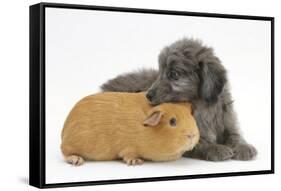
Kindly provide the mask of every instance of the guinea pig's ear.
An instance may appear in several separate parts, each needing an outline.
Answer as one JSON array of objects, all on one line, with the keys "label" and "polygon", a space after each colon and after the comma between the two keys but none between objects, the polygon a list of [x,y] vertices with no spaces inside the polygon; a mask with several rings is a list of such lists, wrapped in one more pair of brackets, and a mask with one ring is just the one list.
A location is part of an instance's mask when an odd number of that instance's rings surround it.
[{"label": "guinea pig's ear", "polygon": [[148,116],[143,123],[143,125],[151,127],[157,126],[159,123],[164,113],[163,111],[159,110],[155,110],[151,112]]}]

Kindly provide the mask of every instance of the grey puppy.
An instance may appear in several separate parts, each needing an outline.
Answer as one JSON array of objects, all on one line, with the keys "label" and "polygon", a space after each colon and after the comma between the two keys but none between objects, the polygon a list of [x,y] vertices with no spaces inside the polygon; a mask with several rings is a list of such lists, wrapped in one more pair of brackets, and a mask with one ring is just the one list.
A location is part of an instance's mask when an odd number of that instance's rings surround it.
[{"label": "grey puppy", "polygon": [[229,89],[226,72],[220,61],[214,54],[213,49],[202,45],[201,41],[185,38],[175,42],[169,46],[165,47],[159,55],[159,71],[151,69],[147,69],[118,76],[102,85],[102,91],[108,91],[131,92],[147,91],[147,99],[154,105],[166,102],[190,101],[193,105],[193,113],[200,131],[201,137],[198,145],[191,151],[184,154],[184,156],[213,161],[221,161],[229,159],[244,160],[252,160],[257,154],[256,149],[245,141],[238,129],[236,115],[233,108],[233,103]]}]

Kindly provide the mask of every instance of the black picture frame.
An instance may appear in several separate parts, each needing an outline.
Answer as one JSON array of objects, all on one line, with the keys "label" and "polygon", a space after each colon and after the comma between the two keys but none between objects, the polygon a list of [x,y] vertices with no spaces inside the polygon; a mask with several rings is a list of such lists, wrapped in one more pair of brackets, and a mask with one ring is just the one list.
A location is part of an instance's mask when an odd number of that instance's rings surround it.
[{"label": "black picture frame", "polygon": [[[30,128],[29,132],[30,137],[29,142],[29,184],[39,188],[47,188],[73,186],[97,185],[106,184],[127,183],[136,182],[161,181],[185,179],[204,178],[218,177],[239,176],[249,175],[270,174],[274,173],[274,17],[253,16],[245,15],[234,15],[226,14],[208,13],[190,12],[161,10],[143,9],[127,8],[83,5],[48,3],[41,3],[30,6],[30,16],[30,87]],[[45,9],[46,7],[73,9],[92,10],[114,11],[123,12],[141,13],[146,14],[146,13],[189,16],[206,17],[220,18],[239,19],[269,21],[271,22],[271,170],[240,172],[219,173],[213,174],[204,174],[180,176],[157,177],[149,178],[126,179],[116,180],[97,181],[77,182],[56,183],[52,184],[46,184],[45,177],[45,128],[45,47]]]}]

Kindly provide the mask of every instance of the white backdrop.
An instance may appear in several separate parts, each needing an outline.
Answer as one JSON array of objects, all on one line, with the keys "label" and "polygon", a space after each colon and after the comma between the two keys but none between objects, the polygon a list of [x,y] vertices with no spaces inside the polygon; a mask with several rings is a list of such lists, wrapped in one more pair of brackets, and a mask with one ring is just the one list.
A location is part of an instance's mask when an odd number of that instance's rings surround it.
[{"label": "white backdrop", "polygon": [[[29,39],[29,35],[28,6],[41,1],[35,0],[22,1],[20,0],[3,1],[0,8],[0,19],[1,23],[0,38],[0,48],[1,52],[0,61],[1,66],[0,75],[1,94],[0,95],[1,134],[0,135],[1,161],[0,166],[1,190],[39,190],[28,185],[28,132],[29,126],[28,113],[29,67],[29,51],[28,47]],[[220,0],[207,1],[203,0],[192,1],[180,0],[167,1],[157,0],[153,1],[149,0],[93,0],[49,0],[49,2],[58,2],[82,4],[115,6],[162,9],[204,12],[255,15],[264,15],[276,17],[276,35],[275,39],[276,47],[275,83],[277,84],[275,88],[275,94],[276,98],[275,102],[276,114],[275,126],[276,142],[276,161],[281,160],[280,150],[281,142],[279,138],[280,132],[281,118],[277,116],[281,115],[281,102],[279,98],[281,95],[281,90],[280,86],[281,80],[280,55],[276,53],[280,50],[281,40],[278,35],[281,31],[281,16],[279,2],[274,0],[249,1],[241,0],[230,1]],[[102,191],[109,191],[122,190],[126,191],[137,190],[159,190],[163,191],[178,190],[203,190],[215,189],[218,191],[225,191],[250,190],[263,191],[271,188],[280,187],[280,164],[276,162],[276,174],[272,175],[246,176],[222,178],[214,178],[160,182],[152,182],[133,184],[122,184],[88,187],[57,188],[52,190],[58,191],[62,190],[81,191],[89,191],[95,189]]]},{"label": "white backdrop", "polygon": [[[270,140],[271,114],[270,103],[270,66],[271,60],[270,53],[270,22],[248,20],[195,17],[131,13],[111,12],[73,9],[47,8],[46,13],[46,183],[53,183],[98,180],[150,177],[227,172],[258,170],[270,170]],[[65,120],[70,110],[78,100],[87,95],[99,92],[99,86],[103,83],[119,74],[141,68],[158,68],[157,58],[160,51],[163,47],[183,37],[191,37],[201,39],[204,44],[212,46],[229,73],[229,77],[240,123],[246,139],[256,147],[259,153],[257,159],[253,161],[227,161],[217,163],[183,158],[179,161],[164,163],[149,163],[134,168],[126,166],[120,162],[88,162],[83,166],[76,168],[64,162],[60,150],[60,134]]]}]

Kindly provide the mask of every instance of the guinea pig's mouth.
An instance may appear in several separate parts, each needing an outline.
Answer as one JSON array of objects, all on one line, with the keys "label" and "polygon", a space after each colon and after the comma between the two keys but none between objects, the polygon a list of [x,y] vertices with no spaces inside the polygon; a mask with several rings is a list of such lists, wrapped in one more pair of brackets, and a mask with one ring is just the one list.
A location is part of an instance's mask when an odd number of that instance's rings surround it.
[{"label": "guinea pig's mouth", "polygon": [[180,150],[178,151],[181,155],[188,151],[194,150],[192,149],[196,146],[195,141],[189,142],[191,141],[186,141],[186,145],[185,143],[181,148],[182,149],[178,149]]},{"label": "guinea pig's mouth", "polygon": [[185,150],[185,151],[189,151],[193,149],[195,146],[195,144],[190,144],[190,143],[186,145]]},{"label": "guinea pig's mouth", "polygon": [[189,151],[190,150],[191,150],[196,146],[197,142],[197,140],[195,136],[191,138],[190,137],[189,135],[186,136],[187,142],[185,146],[185,149]]}]

